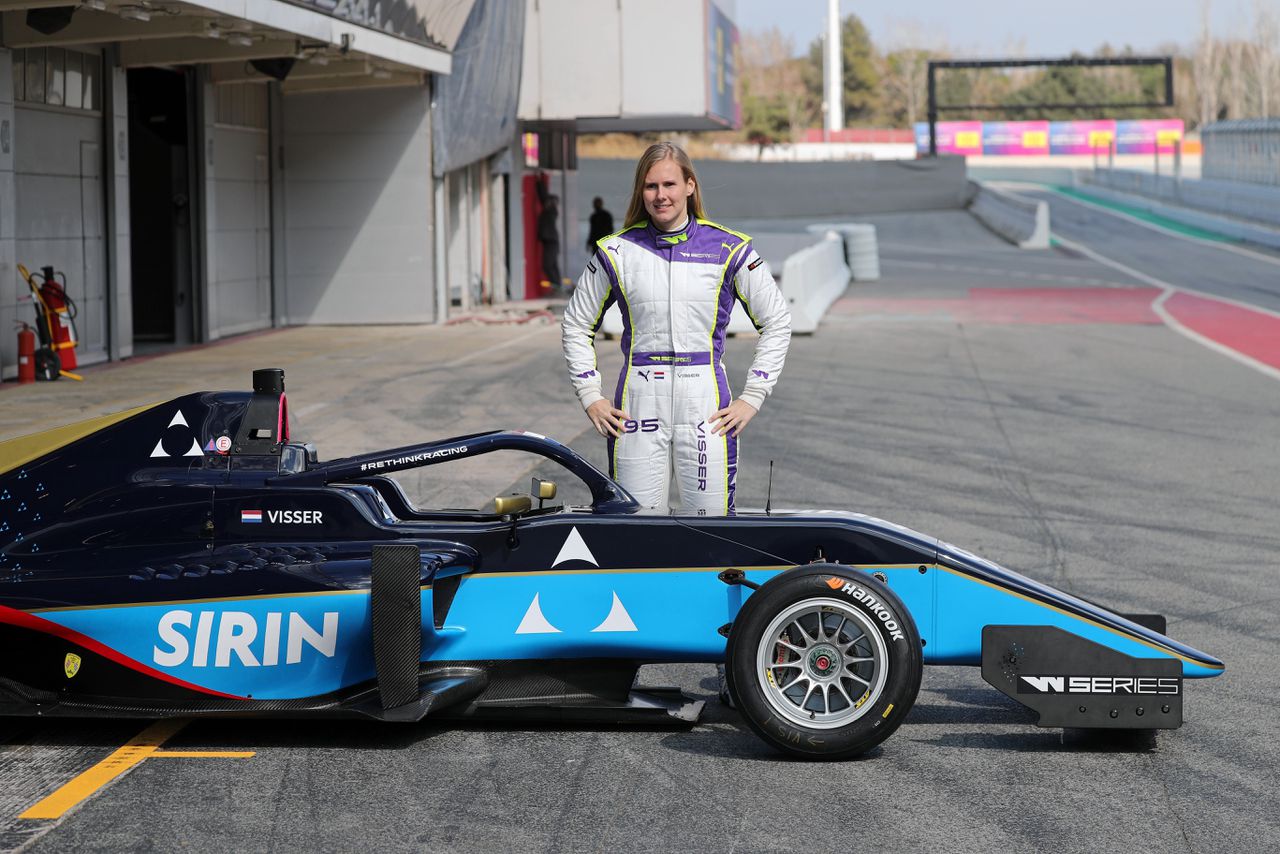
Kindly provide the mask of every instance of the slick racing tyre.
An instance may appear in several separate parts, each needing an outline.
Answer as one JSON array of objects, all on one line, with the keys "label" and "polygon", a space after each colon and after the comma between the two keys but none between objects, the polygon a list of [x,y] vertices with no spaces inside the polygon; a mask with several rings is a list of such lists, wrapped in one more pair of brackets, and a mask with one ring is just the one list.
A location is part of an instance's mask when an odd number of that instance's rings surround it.
[{"label": "slick racing tyre", "polygon": [[729,691],[747,724],[768,743],[782,752],[810,759],[843,759],[863,754],[892,734],[906,717],[916,699],[922,675],[921,643],[910,613],[888,586],[862,571],[839,565],[815,564],[782,573],[751,594],[735,618],[727,646],[726,672]]}]

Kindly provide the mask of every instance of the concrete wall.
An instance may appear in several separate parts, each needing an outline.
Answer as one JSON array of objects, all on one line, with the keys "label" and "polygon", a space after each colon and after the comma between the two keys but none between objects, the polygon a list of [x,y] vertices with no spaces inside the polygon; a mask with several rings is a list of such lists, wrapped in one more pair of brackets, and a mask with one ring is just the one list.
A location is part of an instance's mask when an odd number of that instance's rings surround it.
[{"label": "concrete wall", "polygon": [[16,272],[14,250],[16,207],[14,200],[14,159],[13,155],[15,127],[12,72],[12,52],[0,47],[0,373],[5,377],[16,375],[16,336],[9,331],[15,329],[14,320],[18,318],[18,297],[26,287]]},{"label": "concrete wall", "polygon": [[206,176],[206,192],[211,193],[210,216],[206,225],[212,336],[216,338],[271,326],[270,188],[267,86],[259,84],[231,84],[212,87],[215,104],[212,133],[213,163]]},{"label": "concrete wall", "polygon": [[34,323],[34,309],[27,297],[29,291],[13,265],[20,262],[33,271],[47,264],[66,274],[69,293],[77,305],[76,326],[81,340],[76,358],[83,364],[107,359],[107,315],[102,162],[102,113],[13,102],[11,53],[5,50],[0,78],[0,121],[9,120],[9,154],[0,146],[0,191],[7,201],[0,203],[0,259],[5,285],[0,297],[0,364],[6,377],[16,375],[16,342],[14,319]]},{"label": "concrete wall", "polygon": [[[964,208],[972,194],[966,180],[964,158],[943,157],[935,161],[924,160],[828,163],[751,163],[705,160],[695,163],[710,218],[730,225],[738,219],[825,218],[888,212]],[[579,160],[578,210],[589,215],[592,197],[601,195],[620,229],[634,174],[634,160]]]},{"label": "concrete wall", "polygon": [[104,116],[106,143],[110,148],[106,162],[105,184],[108,219],[106,239],[107,265],[106,283],[109,320],[109,354],[112,359],[127,358],[133,354],[132,277],[128,131],[128,104],[126,71],[115,63],[115,51],[107,51],[104,74]]},{"label": "concrete wall", "polygon": [[282,323],[407,323],[432,321],[435,316],[433,295],[432,198],[429,91],[426,86],[283,96],[284,283],[278,295]]}]

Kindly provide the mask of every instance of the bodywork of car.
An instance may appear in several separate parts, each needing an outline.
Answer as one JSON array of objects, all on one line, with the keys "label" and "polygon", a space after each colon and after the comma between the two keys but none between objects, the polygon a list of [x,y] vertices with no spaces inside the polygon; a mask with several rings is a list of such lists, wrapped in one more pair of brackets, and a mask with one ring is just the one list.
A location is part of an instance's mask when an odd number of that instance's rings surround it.
[{"label": "bodywork of car", "polygon": [[[636,668],[650,662],[723,662],[732,622],[752,589],[796,567],[819,563],[839,568],[830,579],[832,595],[856,596],[876,614],[870,594],[845,578],[873,576],[898,595],[915,622],[925,664],[982,665],[988,682],[1034,708],[1026,694],[1063,695],[1058,711],[1078,705],[1067,679],[1116,675],[1089,659],[1053,659],[1033,674],[1020,667],[1018,651],[1051,630],[1087,652],[1114,655],[1130,690],[1089,691],[1120,713],[1079,725],[1178,726],[1183,677],[1215,676],[1223,663],[1164,635],[1155,618],[1122,616],[930,537],[872,517],[841,511],[741,511],[730,517],[643,515],[628,493],[567,446],[533,432],[493,431],[320,463],[309,445],[290,442],[283,385],[247,392],[203,392],[0,445],[0,635],[11,652],[0,666],[0,708],[8,714],[146,716],[201,714],[351,714],[412,721],[434,713],[624,720],[654,715],[688,723],[701,708],[672,691],[637,689]],[[447,478],[449,462],[497,450],[518,450],[548,458],[589,489],[591,506],[533,508],[531,500],[500,502],[496,512],[418,509],[389,473],[433,465]],[[1146,702],[1138,678],[1176,680],[1175,704]],[[1004,638],[998,648],[990,632],[1002,626],[1032,631],[1032,641]]]}]

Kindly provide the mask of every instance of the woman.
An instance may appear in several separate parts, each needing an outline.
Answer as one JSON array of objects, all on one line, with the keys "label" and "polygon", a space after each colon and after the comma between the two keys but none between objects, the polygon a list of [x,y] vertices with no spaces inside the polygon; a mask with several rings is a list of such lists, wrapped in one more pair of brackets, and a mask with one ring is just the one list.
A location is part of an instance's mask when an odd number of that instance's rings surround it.
[{"label": "woman", "polygon": [[[684,511],[701,515],[733,514],[739,436],[773,388],[782,368],[790,338],[790,312],[765,262],[754,250],[748,236],[706,220],[698,181],[687,154],[671,142],[652,144],[639,160],[622,231],[599,240],[567,308],[562,326],[563,346],[573,386],[594,427],[607,439],[611,474],[646,508],[666,513],[672,458]],[[761,334],[742,394],[733,400],[722,361],[725,334],[735,299],[741,301]],[[603,396],[593,343],[606,308],[617,301],[623,317],[622,350],[626,358],[611,401]]]}]

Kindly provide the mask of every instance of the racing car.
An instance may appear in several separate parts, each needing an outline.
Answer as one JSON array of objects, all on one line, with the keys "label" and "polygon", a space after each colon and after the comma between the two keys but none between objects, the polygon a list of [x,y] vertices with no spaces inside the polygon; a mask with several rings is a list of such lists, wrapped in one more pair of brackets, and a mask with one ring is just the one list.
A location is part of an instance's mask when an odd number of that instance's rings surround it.
[{"label": "racing car", "polygon": [[[283,370],[255,370],[252,392],[202,392],[0,443],[0,715],[134,717],[225,715],[350,716],[411,723],[429,717],[693,725],[704,705],[675,690],[637,686],[637,668],[649,663],[724,663],[727,696],[751,728],[780,752],[834,760],[865,753],[893,733],[913,708],[925,664],[975,665],[992,687],[1031,709],[1046,727],[1172,729],[1182,724],[1184,679],[1219,675],[1222,661],[1168,637],[1159,615],[1125,615],[1038,582],[935,538],[852,511],[752,510],[721,517],[646,514],[622,487],[561,442],[532,432],[502,429],[322,462],[312,444],[291,440]],[[534,477],[529,494],[499,496],[485,511],[418,508],[391,474],[500,451],[521,450],[548,459],[590,494],[590,505],[554,505],[556,481]]]}]

